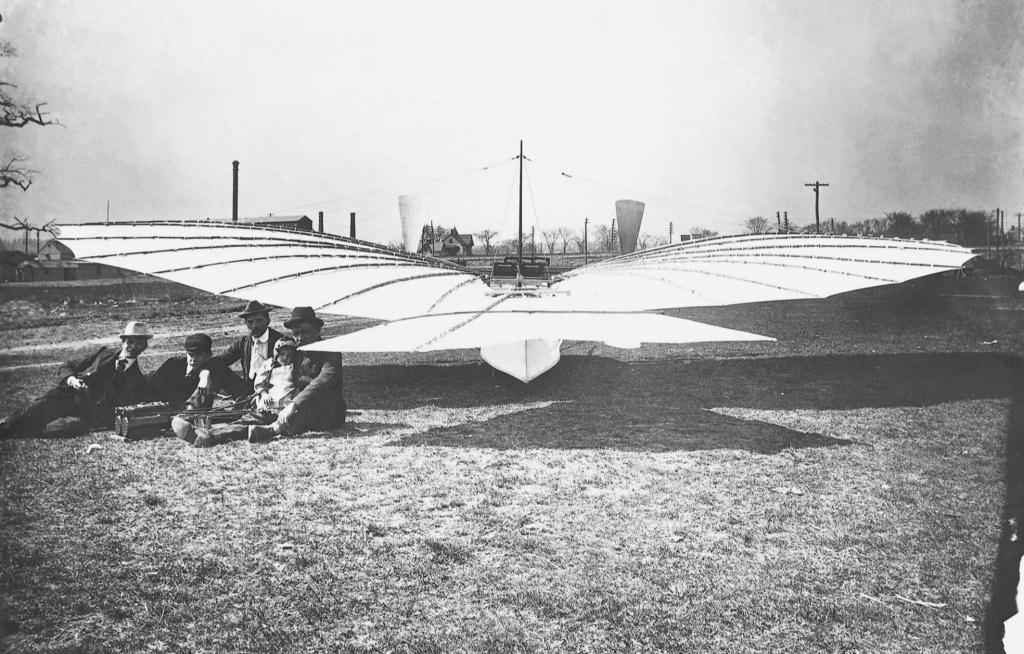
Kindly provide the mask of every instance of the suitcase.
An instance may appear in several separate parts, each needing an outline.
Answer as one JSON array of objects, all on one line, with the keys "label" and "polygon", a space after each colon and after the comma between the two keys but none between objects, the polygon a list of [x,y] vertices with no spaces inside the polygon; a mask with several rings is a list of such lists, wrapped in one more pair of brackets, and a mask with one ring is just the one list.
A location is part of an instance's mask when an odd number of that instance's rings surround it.
[{"label": "suitcase", "polygon": [[129,440],[137,440],[156,436],[169,429],[172,413],[169,404],[164,402],[151,402],[115,408],[114,429],[115,433]]}]

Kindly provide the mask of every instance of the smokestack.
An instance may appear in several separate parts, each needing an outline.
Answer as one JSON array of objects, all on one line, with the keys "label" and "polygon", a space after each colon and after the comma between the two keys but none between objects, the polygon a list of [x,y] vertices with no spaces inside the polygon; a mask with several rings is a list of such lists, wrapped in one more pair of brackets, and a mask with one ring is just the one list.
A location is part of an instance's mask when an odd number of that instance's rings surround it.
[{"label": "smokestack", "polygon": [[632,200],[624,199],[615,201],[616,214],[618,225],[618,235],[622,254],[627,254],[635,251],[641,223],[645,206],[643,202]]},{"label": "smokestack", "polygon": [[407,252],[417,252],[421,240],[427,212],[425,204],[419,196],[409,195],[400,195],[398,199],[404,247]]},{"label": "smokestack", "polygon": [[350,216],[350,238],[355,239],[356,237],[356,213],[351,211]]},{"label": "smokestack", "polygon": [[238,180],[239,162],[236,160],[232,162],[233,174],[232,208],[232,221],[237,223],[238,217]]},{"label": "smokestack", "polygon": [[324,233],[324,215],[323,211],[318,211],[318,225],[319,233]]}]

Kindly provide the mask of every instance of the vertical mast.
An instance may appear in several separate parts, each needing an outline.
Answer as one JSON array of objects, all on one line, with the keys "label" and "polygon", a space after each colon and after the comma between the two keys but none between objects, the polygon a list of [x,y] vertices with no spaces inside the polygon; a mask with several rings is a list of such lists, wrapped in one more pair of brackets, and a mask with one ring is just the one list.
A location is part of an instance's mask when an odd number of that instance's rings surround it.
[{"label": "vertical mast", "polygon": [[519,197],[518,218],[519,222],[518,249],[518,273],[522,274],[523,227],[522,205],[523,183],[523,141],[520,139],[519,170]]}]

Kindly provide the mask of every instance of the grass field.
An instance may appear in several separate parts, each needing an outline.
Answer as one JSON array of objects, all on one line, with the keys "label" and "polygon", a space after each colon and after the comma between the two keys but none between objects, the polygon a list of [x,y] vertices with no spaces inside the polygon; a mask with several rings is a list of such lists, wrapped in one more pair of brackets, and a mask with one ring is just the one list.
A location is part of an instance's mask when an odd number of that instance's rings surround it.
[{"label": "grass field", "polygon": [[[243,442],[199,451],[171,438],[122,443],[99,432],[68,440],[27,439],[0,443],[0,575],[5,652],[680,652],[979,652],[1000,532],[1007,427],[1024,344],[1015,280],[944,279],[814,301],[678,312],[685,317],[775,336],[778,343],[652,346],[626,352],[589,343],[568,344],[560,365],[527,387],[481,364],[473,352],[346,357],[346,394],[353,413],[347,429],[253,446]],[[102,290],[0,289],[0,414],[52,385],[58,361],[84,353],[136,316],[150,320],[158,334],[142,365],[151,370],[191,331],[208,331],[219,346],[241,333],[235,314],[242,304],[159,283]],[[329,318],[326,334],[338,334],[369,323]]]}]

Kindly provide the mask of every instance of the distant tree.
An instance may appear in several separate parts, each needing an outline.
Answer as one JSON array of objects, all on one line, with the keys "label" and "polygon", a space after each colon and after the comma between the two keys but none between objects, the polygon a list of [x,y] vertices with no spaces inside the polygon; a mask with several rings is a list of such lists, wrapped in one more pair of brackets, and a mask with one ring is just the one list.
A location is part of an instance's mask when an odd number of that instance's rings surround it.
[{"label": "distant tree", "polygon": [[560,227],[555,230],[562,247],[561,251],[563,255],[566,253],[570,245],[574,240],[574,233],[569,227]]},{"label": "distant tree", "polygon": [[486,256],[494,254],[494,247],[492,243],[497,235],[497,232],[489,229],[486,229],[476,234],[484,246]]},{"label": "distant tree", "polygon": [[[36,102],[20,98],[14,93],[18,86],[8,79],[0,78],[0,127],[18,129],[31,125],[42,126],[60,124],[55,120],[50,118],[48,112],[44,110],[46,102]],[[0,159],[0,188],[18,187],[25,192],[31,185],[38,172],[27,165],[28,157],[20,153],[8,151],[4,153]],[[0,59],[17,57],[17,51],[9,41],[0,38]],[[7,66],[2,66],[0,71],[7,72]]]},{"label": "distant tree", "polygon": [[716,231],[701,227],[695,227],[690,229],[690,234],[692,238],[705,238],[714,237],[720,234]]},{"label": "distant tree", "polygon": [[923,213],[919,218],[922,228],[922,235],[926,238],[934,240],[951,240],[956,238],[956,226],[959,214],[964,210],[948,209],[932,209]]},{"label": "distant tree", "polygon": [[615,248],[617,236],[608,225],[599,225],[593,230],[595,246],[597,252],[611,253],[615,251]]},{"label": "distant tree", "polygon": [[955,227],[955,242],[965,246],[978,246],[985,245],[989,235],[989,213],[982,211],[959,210]]},{"label": "distant tree", "polygon": [[637,245],[638,249],[643,250],[658,247],[669,243],[666,237],[659,235],[654,235],[647,233],[643,233],[638,236]]},{"label": "distant tree", "polygon": [[885,217],[885,235],[897,238],[916,238],[919,234],[918,225],[912,215],[906,212],[888,212]]},{"label": "distant tree", "polygon": [[514,238],[507,238],[497,243],[495,250],[506,255],[514,255],[518,253],[518,239]]},{"label": "distant tree", "polygon": [[547,251],[549,254],[553,254],[556,245],[559,239],[559,235],[557,230],[542,230],[541,235],[543,243],[547,247]]},{"label": "distant tree", "polygon": [[769,223],[767,219],[761,216],[758,216],[747,219],[745,223],[745,229],[748,234],[763,234],[768,232]]}]

